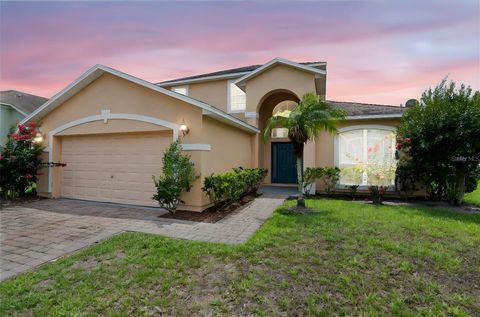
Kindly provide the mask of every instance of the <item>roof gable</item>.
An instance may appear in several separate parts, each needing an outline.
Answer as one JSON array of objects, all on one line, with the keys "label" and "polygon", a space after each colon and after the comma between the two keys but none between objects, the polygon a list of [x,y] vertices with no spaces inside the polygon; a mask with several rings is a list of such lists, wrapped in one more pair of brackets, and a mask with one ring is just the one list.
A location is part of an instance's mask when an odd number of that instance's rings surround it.
[{"label": "roof gable", "polygon": [[83,89],[102,75],[106,73],[119,77],[147,88],[171,97],[185,102],[193,106],[201,108],[204,115],[211,117],[217,120],[249,132],[258,133],[258,129],[220,110],[210,105],[200,101],[155,85],[149,82],[103,65],[95,65],[86,72],[75,81],[62,90],[24,119],[22,121],[23,123],[31,120],[38,120],[60,105]]},{"label": "roof gable", "polygon": [[306,65],[280,58],[276,58],[259,67],[247,74],[246,74],[235,81],[235,84],[239,87],[243,89],[247,81],[257,76],[271,68],[278,65],[285,65],[297,69],[311,73],[317,76],[326,75],[326,71],[321,69]]},{"label": "roof gable", "polygon": [[[201,82],[218,80],[239,78],[263,66],[264,65],[258,64],[260,65],[253,65],[234,68],[217,71],[208,73],[179,78],[156,83],[156,85],[164,87],[168,87],[176,85],[181,85]],[[318,68],[326,65],[326,62],[301,62],[297,64]]]}]

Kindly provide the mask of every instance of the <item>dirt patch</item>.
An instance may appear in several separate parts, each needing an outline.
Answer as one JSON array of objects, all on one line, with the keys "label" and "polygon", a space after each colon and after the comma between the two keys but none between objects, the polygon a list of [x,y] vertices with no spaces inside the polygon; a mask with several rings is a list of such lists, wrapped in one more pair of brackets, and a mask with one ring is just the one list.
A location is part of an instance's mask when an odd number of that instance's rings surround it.
[{"label": "dirt patch", "polygon": [[254,200],[257,196],[249,195],[244,197],[240,200],[233,203],[224,208],[219,209],[215,207],[211,207],[207,209],[202,212],[198,212],[179,210],[174,214],[169,213],[159,216],[159,218],[165,218],[191,221],[209,223],[214,223],[226,217],[226,216],[235,212],[242,207],[247,204]]},{"label": "dirt patch", "polygon": [[35,285],[37,289],[42,289],[46,288],[51,285],[55,282],[54,279],[48,278],[49,279],[42,280]]},{"label": "dirt patch", "polygon": [[115,253],[106,255],[99,256],[90,256],[82,260],[77,261],[73,263],[70,267],[70,269],[81,269],[88,273],[94,270],[101,265],[108,266],[113,266],[116,261],[121,261],[125,259],[126,255],[123,250],[117,250]]},{"label": "dirt patch", "polygon": [[99,265],[99,261],[97,261],[96,257],[92,256],[89,256],[89,257],[81,261],[78,261],[71,265],[73,266],[69,267],[72,269],[82,269],[88,272],[92,271],[95,268]]}]

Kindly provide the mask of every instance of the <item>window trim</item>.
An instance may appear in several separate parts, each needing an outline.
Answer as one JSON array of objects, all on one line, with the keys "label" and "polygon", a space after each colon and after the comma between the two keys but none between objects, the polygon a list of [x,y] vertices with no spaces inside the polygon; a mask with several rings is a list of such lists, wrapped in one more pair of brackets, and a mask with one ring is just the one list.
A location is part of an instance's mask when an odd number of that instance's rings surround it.
[{"label": "window trim", "polygon": [[231,106],[231,84],[237,85],[235,83],[236,80],[234,79],[227,81],[227,111],[229,114],[244,113],[246,112],[247,108],[245,102],[245,109],[243,110],[236,110],[232,111]]},{"label": "window trim", "polygon": [[[172,86],[170,89],[171,91],[185,96],[189,96],[189,85],[180,85],[178,86]],[[182,94],[178,92],[174,91],[174,89],[178,89],[179,88],[185,88],[186,92],[186,94]]]},{"label": "window trim", "polygon": [[[370,124],[369,124],[367,125],[358,125],[350,126],[338,129],[338,133],[334,139],[334,166],[339,167],[339,135],[344,132],[348,132],[358,130],[380,130],[387,131],[395,133],[396,129],[394,126]],[[338,181],[335,187],[338,189],[345,189],[346,184],[342,184]],[[358,189],[365,190],[371,185],[360,185]]]}]

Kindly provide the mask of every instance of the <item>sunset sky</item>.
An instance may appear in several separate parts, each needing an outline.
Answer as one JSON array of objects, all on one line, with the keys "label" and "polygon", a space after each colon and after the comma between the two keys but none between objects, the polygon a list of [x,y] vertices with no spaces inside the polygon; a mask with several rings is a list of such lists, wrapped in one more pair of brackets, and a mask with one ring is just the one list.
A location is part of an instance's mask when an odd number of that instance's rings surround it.
[{"label": "sunset sky", "polygon": [[445,76],[480,90],[480,7],[478,0],[356,1],[274,1],[242,2],[238,1],[136,2],[0,2],[0,90],[13,89],[50,97],[74,80],[94,64],[103,64],[152,82],[247,65],[264,63],[277,56],[296,61],[324,61],[328,62],[327,99],[400,105],[410,98],[418,98],[423,90],[438,83]]}]

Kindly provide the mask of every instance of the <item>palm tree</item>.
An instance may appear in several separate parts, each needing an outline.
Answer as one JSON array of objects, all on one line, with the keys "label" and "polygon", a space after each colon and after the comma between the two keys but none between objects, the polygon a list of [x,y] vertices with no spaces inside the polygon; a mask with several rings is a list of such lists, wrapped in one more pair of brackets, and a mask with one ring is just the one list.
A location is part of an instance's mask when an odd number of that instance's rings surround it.
[{"label": "palm tree", "polygon": [[293,145],[296,158],[298,189],[298,194],[297,207],[305,207],[303,192],[303,158],[304,146],[309,140],[313,140],[322,130],[328,131],[330,133],[337,133],[337,128],[339,121],[344,119],[345,115],[344,111],[332,108],[327,103],[314,93],[306,93],[293,111],[286,110],[276,114],[269,119],[263,132],[263,141],[266,143],[271,136],[272,129],[281,127],[288,129],[288,137],[291,141]]}]

